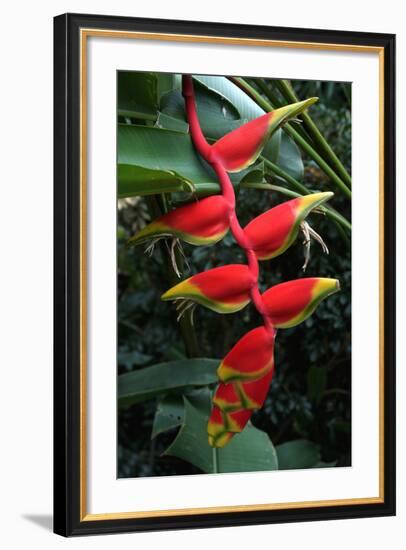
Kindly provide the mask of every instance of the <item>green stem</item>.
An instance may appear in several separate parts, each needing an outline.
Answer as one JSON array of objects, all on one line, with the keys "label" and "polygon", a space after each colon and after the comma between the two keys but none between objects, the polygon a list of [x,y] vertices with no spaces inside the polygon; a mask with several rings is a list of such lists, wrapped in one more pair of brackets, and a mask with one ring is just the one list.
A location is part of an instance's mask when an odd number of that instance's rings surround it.
[{"label": "green stem", "polygon": [[[351,191],[324,160],[314,149],[289,123],[285,123],[283,127],[287,134],[313,159],[325,173],[340,189],[347,197],[351,198]],[[231,79],[242,89],[262,108],[267,112],[271,112],[273,110],[273,105],[262,97],[255,89],[242,78],[239,77]],[[261,88],[260,80],[256,81]],[[265,85],[264,92],[266,95],[267,89]]]},{"label": "green stem", "polygon": [[[185,347],[187,356],[192,358],[200,356],[198,342],[195,330],[192,322],[191,311],[186,311],[179,321],[179,327]],[[172,286],[179,283],[179,280],[175,272],[169,255],[164,243],[158,243],[165,263],[165,268],[168,278],[169,285]],[[154,219],[164,214],[165,209],[159,204],[157,198],[153,196],[146,197],[147,204],[151,214]],[[176,261],[178,266],[181,266],[183,261],[178,251],[176,251]]]},{"label": "green stem", "polygon": [[213,468],[213,473],[218,473],[218,451],[217,447],[212,447]]},{"label": "green stem", "polygon": [[[213,469],[213,473],[217,473],[219,472],[218,467],[218,448],[216,447],[212,447],[212,453]],[[213,400],[215,393],[215,387],[212,392],[212,396],[211,400],[213,401]]]},{"label": "green stem", "polygon": [[[320,151],[329,164],[335,169],[337,173],[347,185],[351,187],[352,183],[351,177],[327,141],[321,133],[311,117],[306,111],[300,114],[306,129],[312,138],[314,143],[318,145]],[[275,84],[285,99],[289,102],[297,102],[299,100],[294,91],[291,84],[288,80],[276,80]]]},{"label": "green stem", "polygon": [[261,161],[263,161],[266,167],[268,167],[271,172],[282,178],[287,182],[291,184],[292,186],[303,194],[309,194],[310,192],[305,185],[304,185],[274,163],[261,155]]},{"label": "green stem", "polygon": [[[312,193],[304,185],[291,176],[286,172],[275,164],[267,159],[262,157],[261,159],[264,163],[270,170],[272,172],[282,178],[289,183],[298,190],[300,191],[300,195],[304,194],[304,195]],[[341,220],[341,225],[347,229],[351,231],[351,224],[345,217],[334,210],[331,206],[327,207],[323,206],[322,209],[324,208],[327,212],[332,212],[337,220],[338,216]]]},{"label": "green stem", "polygon": [[[289,196],[297,196],[308,195],[311,193],[303,183],[301,183],[281,168],[269,160],[262,156],[261,159],[271,172],[282,178],[300,192]],[[331,207],[323,206],[322,205],[321,209],[326,211],[326,215],[334,219],[349,231],[351,231],[351,223],[341,214],[335,211]],[[285,189],[286,193],[284,194],[288,195],[294,192],[289,190],[282,187],[278,189]],[[243,187],[250,186],[243,183],[241,184]],[[262,183],[257,185],[263,185]],[[276,184],[274,187],[278,187]]]},{"label": "green stem", "polygon": [[[260,183],[242,182],[241,186],[245,188],[257,189],[270,190],[278,192],[287,196],[294,197],[300,197],[304,195],[293,191],[280,186],[275,185],[267,183]],[[326,216],[340,224],[343,227],[349,231],[351,231],[352,227],[350,222],[343,216],[337,212],[326,207],[321,205],[322,206],[317,207],[326,214]],[[308,192],[305,194],[309,194]]]}]

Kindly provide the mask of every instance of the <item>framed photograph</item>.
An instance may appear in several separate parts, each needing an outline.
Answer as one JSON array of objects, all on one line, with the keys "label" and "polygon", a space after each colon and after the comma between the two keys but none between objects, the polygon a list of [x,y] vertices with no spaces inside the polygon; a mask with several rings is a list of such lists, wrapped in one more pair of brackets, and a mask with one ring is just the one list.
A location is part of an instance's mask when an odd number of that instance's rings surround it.
[{"label": "framed photograph", "polygon": [[206,527],[394,515],[395,506],[395,35],[68,14],[54,19],[55,146],[54,153],[55,248],[54,413],[54,531],[65,536],[149,530]]}]

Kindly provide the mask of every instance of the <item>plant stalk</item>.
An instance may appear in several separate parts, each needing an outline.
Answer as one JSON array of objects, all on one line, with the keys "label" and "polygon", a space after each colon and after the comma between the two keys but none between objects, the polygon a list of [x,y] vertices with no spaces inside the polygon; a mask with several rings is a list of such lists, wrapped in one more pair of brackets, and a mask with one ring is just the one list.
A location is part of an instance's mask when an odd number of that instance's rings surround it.
[{"label": "plant stalk", "polygon": [[209,163],[217,175],[220,185],[222,195],[228,205],[229,211],[229,223],[230,231],[239,246],[244,250],[249,271],[252,277],[253,282],[250,291],[250,295],[252,303],[262,317],[264,325],[270,336],[274,338],[274,328],[267,308],[266,307],[258,285],[259,269],[259,265],[257,257],[240,223],[236,214],[236,199],[233,185],[228,174],[221,161],[212,156],[212,150],[211,146],[206,139],[201,128],[197,112],[193,82],[191,75],[182,75],[182,91],[185,101],[186,114],[189,125],[191,137],[195,148],[205,161]]},{"label": "plant stalk", "polygon": [[[282,107],[286,104],[284,102],[280,100],[278,96],[269,88],[268,89],[269,95],[269,99],[275,109],[276,108]],[[296,124],[296,130],[310,145],[314,145],[311,138],[304,129],[301,124]],[[256,83],[256,79],[250,79],[247,81],[248,83],[252,82]]]},{"label": "plant stalk", "polygon": [[213,473],[218,473],[218,452],[217,447],[212,447],[213,468]]},{"label": "plant stalk", "polygon": [[[289,183],[294,187],[301,193],[292,195],[289,196],[299,196],[308,194],[312,193],[304,185],[291,176],[286,172],[275,164],[263,157],[260,159],[264,161],[265,165],[269,167],[270,171],[282,178]],[[352,227],[350,222],[342,215],[337,212],[331,207],[321,206],[320,208],[325,210],[327,215],[331,213],[334,215],[328,217],[333,217],[344,227],[351,232]],[[243,182],[241,185],[245,187],[250,186],[250,185]],[[285,189],[281,187],[273,186],[278,190]]]},{"label": "plant stalk", "polygon": [[[300,114],[306,129],[312,138],[315,144],[317,144],[326,161],[335,169],[337,173],[346,184],[351,188],[352,182],[351,177],[327,141],[323,136],[311,117],[307,111]],[[275,84],[285,99],[289,102],[295,102],[300,101],[295,93],[291,84],[288,80],[276,80]]]}]

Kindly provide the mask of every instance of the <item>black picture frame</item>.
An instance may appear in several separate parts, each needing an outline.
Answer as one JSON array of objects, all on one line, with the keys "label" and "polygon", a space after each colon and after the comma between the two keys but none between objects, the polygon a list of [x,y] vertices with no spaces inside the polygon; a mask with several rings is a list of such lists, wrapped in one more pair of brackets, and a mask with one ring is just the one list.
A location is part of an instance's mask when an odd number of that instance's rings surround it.
[{"label": "black picture frame", "polygon": [[[54,532],[64,536],[190,528],[248,525],[270,523],[385,516],[395,515],[395,35],[389,34],[286,28],[230,24],[74,14],[64,14],[54,18],[54,370]],[[305,42],[321,44],[348,44],[381,48],[384,56],[383,88],[384,92],[384,244],[384,331],[383,335],[384,353],[384,471],[384,490],[382,502],[377,503],[220,513],[207,513],[145,518],[87,520],[81,516],[80,499],[81,438],[80,405],[81,380],[80,375],[80,188],[80,32],[81,28],[191,35]]]}]

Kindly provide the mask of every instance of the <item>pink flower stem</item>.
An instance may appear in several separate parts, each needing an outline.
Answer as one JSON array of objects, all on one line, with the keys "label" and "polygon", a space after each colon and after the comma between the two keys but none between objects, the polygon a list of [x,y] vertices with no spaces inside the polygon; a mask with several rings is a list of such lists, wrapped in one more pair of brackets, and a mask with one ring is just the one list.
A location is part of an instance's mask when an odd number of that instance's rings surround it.
[{"label": "pink flower stem", "polygon": [[218,177],[222,194],[229,207],[229,221],[230,229],[236,241],[245,252],[250,273],[252,277],[252,286],[250,292],[251,299],[255,307],[262,317],[264,325],[273,338],[275,330],[268,314],[258,285],[259,269],[258,261],[255,253],[248,238],[240,224],[236,214],[236,205],[234,189],[228,174],[221,162],[216,156],[211,146],[205,138],[201,129],[197,113],[195,97],[192,79],[192,75],[182,75],[182,90],[185,101],[186,113],[192,139],[194,145],[199,154],[212,166]]}]

